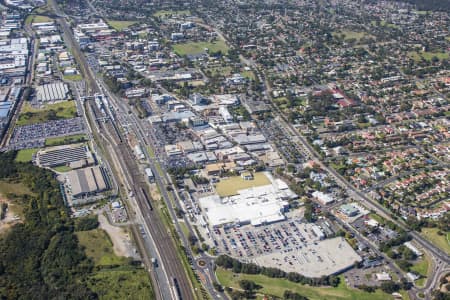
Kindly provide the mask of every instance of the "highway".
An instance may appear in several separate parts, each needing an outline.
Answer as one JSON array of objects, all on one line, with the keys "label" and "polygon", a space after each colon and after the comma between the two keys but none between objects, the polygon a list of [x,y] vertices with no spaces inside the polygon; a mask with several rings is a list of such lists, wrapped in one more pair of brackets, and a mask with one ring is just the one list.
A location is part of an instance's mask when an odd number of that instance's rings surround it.
[{"label": "highway", "polygon": [[[195,299],[193,293],[191,284],[188,278],[178,255],[175,243],[168,232],[156,209],[153,209],[154,204],[152,200],[148,198],[147,184],[128,145],[122,135],[114,116],[115,112],[110,112],[109,120],[104,122],[99,122],[95,119],[102,114],[91,100],[86,100],[87,104],[94,119],[93,122],[97,122],[100,136],[104,137],[100,143],[107,144],[112,156],[117,158],[116,165],[121,166],[119,171],[129,186],[129,191],[133,194],[137,204],[137,207],[142,215],[147,232],[149,232],[161,259],[159,263],[160,267],[157,271],[164,271],[169,285],[171,289],[160,290],[154,276],[152,275],[154,289],[158,298],[167,299]],[[64,32],[66,42],[71,49],[86,82],[88,91],[93,94],[103,92],[85,59],[74,39],[72,32],[63,12],[62,12],[54,0],[49,0],[55,12],[60,17],[56,20]],[[146,253],[141,253],[148,268],[153,268],[146,257]],[[120,107],[118,113],[127,115],[127,111],[120,111]]]}]

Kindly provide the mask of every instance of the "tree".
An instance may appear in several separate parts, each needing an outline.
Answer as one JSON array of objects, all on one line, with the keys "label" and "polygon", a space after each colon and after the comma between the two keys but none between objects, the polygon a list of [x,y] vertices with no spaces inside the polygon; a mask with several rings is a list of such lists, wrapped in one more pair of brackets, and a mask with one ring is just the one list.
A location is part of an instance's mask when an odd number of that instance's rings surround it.
[{"label": "tree", "polygon": [[417,258],[417,255],[410,249],[406,247],[405,248],[402,253],[403,258],[406,260],[413,260]]},{"label": "tree", "polygon": [[411,266],[413,265],[409,262],[405,260],[401,259],[402,260],[397,260],[396,263],[401,269],[405,271],[409,271]]},{"label": "tree", "polygon": [[396,283],[392,281],[385,281],[387,282],[383,282],[380,286],[381,290],[385,292],[386,293],[391,294],[398,291],[400,288],[400,286]]},{"label": "tree", "polygon": [[332,287],[336,287],[338,286],[340,282],[340,278],[336,276],[330,276],[328,280],[329,280],[329,285],[334,286]]},{"label": "tree", "polygon": [[304,218],[309,222],[314,222],[315,220],[314,214],[313,211],[313,204],[311,200],[309,199],[307,199],[304,204],[305,210],[304,214]]},{"label": "tree", "polygon": [[248,280],[240,280],[239,283],[239,285],[242,289],[247,290],[254,290],[257,286],[255,282]]},{"label": "tree", "polygon": [[75,224],[75,229],[78,231],[86,231],[94,229],[98,227],[99,223],[97,217],[98,216],[91,216],[93,217],[87,216],[89,217],[85,217],[76,219]]},{"label": "tree", "polygon": [[33,298],[42,299],[60,298],[65,299],[93,299],[97,296],[89,289],[85,283],[93,268],[93,263],[86,256],[73,232],[75,226],[60,194],[59,185],[51,171],[45,169],[41,169],[30,164],[18,163],[14,161],[16,153],[0,154],[0,179],[6,180],[13,179],[24,185],[32,191],[34,195],[25,195],[22,200],[24,204],[24,222],[12,226],[8,232],[3,235],[0,245],[0,265],[1,281],[0,298],[23,299],[29,299]]},{"label": "tree", "polygon": [[219,282],[214,281],[213,284],[214,289],[218,291],[218,292],[222,292],[224,291],[223,286],[218,283]]},{"label": "tree", "polygon": [[308,298],[299,294],[300,293],[296,293],[289,290],[286,290],[283,294],[283,299],[290,300],[308,300]]},{"label": "tree", "polygon": [[209,245],[205,243],[201,243],[203,244],[201,245],[202,251],[204,251],[205,252],[209,250]]},{"label": "tree", "polygon": [[247,299],[255,298],[254,297],[254,291],[261,288],[262,287],[258,285],[254,282],[249,280],[240,280],[239,282],[239,286],[244,290],[244,294]]},{"label": "tree", "polygon": [[194,234],[190,233],[189,232],[188,239],[188,240],[191,246],[193,246],[197,243],[198,239],[197,238]]}]

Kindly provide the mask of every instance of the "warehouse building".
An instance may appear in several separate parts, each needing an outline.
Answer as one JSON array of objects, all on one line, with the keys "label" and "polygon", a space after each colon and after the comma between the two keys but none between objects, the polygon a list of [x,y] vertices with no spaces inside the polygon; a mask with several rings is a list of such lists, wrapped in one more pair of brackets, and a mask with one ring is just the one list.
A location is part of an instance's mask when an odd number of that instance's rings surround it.
[{"label": "warehouse building", "polygon": [[91,196],[108,189],[108,185],[105,177],[104,170],[98,166],[75,170],[68,172],[66,176],[66,187],[68,192],[72,197],[73,205],[76,205],[78,200]]},{"label": "warehouse building", "polygon": [[68,87],[65,83],[59,82],[55,83],[54,83],[42,85],[37,87],[37,100],[40,102],[55,102],[60,101],[67,100],[69,96],[69,91]]}]

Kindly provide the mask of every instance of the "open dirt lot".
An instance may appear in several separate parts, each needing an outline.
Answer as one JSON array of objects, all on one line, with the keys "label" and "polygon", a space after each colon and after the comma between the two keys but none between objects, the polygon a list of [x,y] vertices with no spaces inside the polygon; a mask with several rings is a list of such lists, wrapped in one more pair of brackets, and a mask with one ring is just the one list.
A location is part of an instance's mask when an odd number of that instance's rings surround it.
[{"label": "open dirt lot", "polygon": [[130,234],[121,227],[117,227],[110,224],[107,219],[104,215],[100,214],[99,217],[100,228],[106,231],[110,237],[113,244],[114,253],[118,256],[133,257],[138,258],[138,254],[136,253],[135,248],[131,240]]}]

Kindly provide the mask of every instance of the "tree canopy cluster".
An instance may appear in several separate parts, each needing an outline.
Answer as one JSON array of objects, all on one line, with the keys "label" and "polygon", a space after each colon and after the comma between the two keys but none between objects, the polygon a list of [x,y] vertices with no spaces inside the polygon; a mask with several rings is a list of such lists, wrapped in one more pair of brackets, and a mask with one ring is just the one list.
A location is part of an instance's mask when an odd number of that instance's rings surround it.
[{"label": "tree canopy cluster", "polygon": [[307,284],[312,286],[316,286],[325,285],[336,287],[339,283],[339,277],[333,276],[323,276],[319,278],[312,278],[306,277],[298,273],[292,272],[288,273],[276,268],[265,267],[261,267],[253,263],[242,263],[238,260],[233,258],[226,255],[221,255],[215,260],[215,264],[226,269],[231,269],[234,273],[255,274],[261,274],[273,278],[284,278],[290,281],[303,284]]},{"label": "tree canopy cluster", "polygon": [[74,225],[64,204],[58,183],[51,171],[39,168],[29,164],[14,162],[15,154],[14,152],[0,154],[0,180],[19,182],[30,189],[34,194],[23,198],[24,213],[25,219],[23,223],[16,224],[6,233],[0,237],[0,298],[5,299],[96,299],[97,295],[88,288],[84,282],[93,269],[93,262],[87,258],[74,233]]}]

